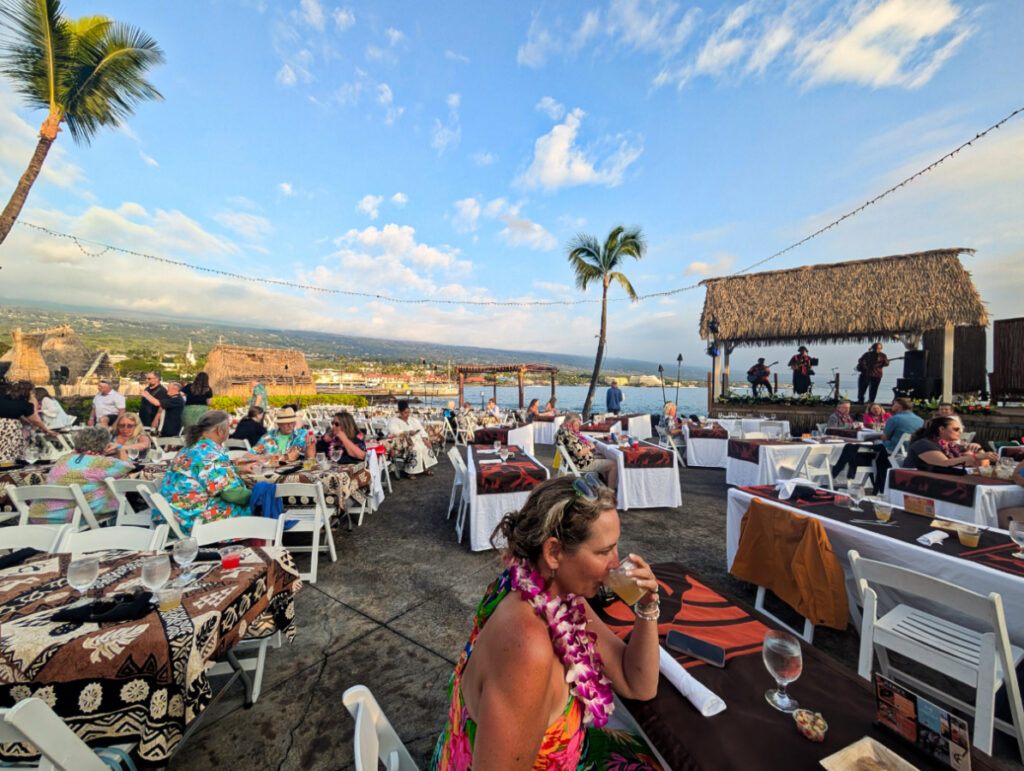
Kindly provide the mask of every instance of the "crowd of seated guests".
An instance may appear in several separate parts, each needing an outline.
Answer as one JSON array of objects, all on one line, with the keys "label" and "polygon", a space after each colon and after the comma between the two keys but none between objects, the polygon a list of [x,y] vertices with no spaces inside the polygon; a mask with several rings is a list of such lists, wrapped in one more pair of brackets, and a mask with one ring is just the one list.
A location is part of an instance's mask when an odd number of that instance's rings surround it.
[{"label": "crowd of seated guests", "polygon": [[31,400],[32,388],[31,382],[23,380],[10,383],[0,378],[0,462],[13,462],[24,456],[30,434],[32,428],[52,436],[56,433],[46,426],[36,413],[35,406]]},{"label": "crowd of seated guests", "polygon": [[278,411],[276,418],[276,428],[267,431],[253,448],[253,453],[284,462],[293,462],[301,457],[314,458],[316,451],[316,440],[309,431],[302,429],[300,416],[294,408],[289,406]]},{"label": "crowd of seated guests", "polygon": [[994,453],[978,452],[981,448],[977,445],[964,445],[960,443],[962,427],[958,418],[953,416],[935,417],[915,432],[910,439],[907,457],[903,464],[905,468],[948,474],[964,474],[966,468],[976,467],[984,460],[995,463],[999,457]]}]

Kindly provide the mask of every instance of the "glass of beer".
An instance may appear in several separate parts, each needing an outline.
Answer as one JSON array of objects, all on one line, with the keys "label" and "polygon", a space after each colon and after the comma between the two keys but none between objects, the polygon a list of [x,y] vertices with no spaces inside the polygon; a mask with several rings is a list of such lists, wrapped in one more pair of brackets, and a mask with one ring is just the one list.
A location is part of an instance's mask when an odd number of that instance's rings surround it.
[{"label": "glass of beer", "polygon": [[638,585],[632,576],[626,575],[626,571],[634,569],[636,565],[628,558],[621,561],[619,567],[610,571],[605,583],[619,598],[629,606],[633,606],[646,594],[646,590]]}]

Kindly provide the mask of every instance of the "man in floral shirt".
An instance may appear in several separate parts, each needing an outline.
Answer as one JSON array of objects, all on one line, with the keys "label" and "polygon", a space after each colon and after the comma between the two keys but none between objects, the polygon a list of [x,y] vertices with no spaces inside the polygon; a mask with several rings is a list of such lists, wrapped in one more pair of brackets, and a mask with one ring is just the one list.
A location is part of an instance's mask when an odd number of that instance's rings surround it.
[{"label": "man in floral shirt", "polygon": [[301,419],[292,407],[286,407],[279,411],[276,418],[276,428],[267,432],[252,450],[254,454],[272,456],[288,462],[295,461],[300,457],[315,458],[315,439],[308,431],[301,429]]}]

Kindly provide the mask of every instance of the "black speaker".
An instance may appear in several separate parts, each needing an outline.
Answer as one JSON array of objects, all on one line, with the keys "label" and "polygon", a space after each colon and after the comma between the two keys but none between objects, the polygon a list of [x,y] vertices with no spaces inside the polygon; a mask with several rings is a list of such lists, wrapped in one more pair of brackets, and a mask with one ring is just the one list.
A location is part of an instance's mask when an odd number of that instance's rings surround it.
[{"label": "black speaker", "polygon": [[942,378],[922,378],[899,378],[894,391],[897,397],[902,396],[914,399],[928,399],[941,397],[942,391]]},{"label": "black speaker", "polygon": [[904,359],[903,377],[907,379],[924,379],[927,375],[927,369],[928,351],[924,350],[907,350]]}]

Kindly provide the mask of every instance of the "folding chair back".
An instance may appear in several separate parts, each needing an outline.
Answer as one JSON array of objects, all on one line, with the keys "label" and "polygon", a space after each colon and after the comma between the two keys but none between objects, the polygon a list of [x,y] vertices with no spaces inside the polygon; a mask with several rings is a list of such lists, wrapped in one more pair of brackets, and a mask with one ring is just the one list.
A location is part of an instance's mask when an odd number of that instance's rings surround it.
[{"label": "folding chair back", "polygon": [[116,526],[84,531],[67,530],[56,552],[76,554],[108,550],[153,551],[161,550],[165,547],[169,528],[165,523],[153,529],[148,529],[130,526]]},{"label": "folding chair back", "polygon": [[581,476],[581,472],[577,469],[564,445],[559,443],[556,446],[560,461],[558,470],[560,476],[568,475]]},{"label": "folding chair back", "polygon": [[110,767],[71,730],[42,699],[33,697],[24,699],[10,708],[0,709],[0,744],[17,743],[27,743],[39,750],[42,756],[37,767],[44,771],[110,771]]},{"label": "folding chair back", "polygon": [[46,525],[20,525],[0,528],[0,549],[12,551],[25,548],[30,548],[50,553],[55,552],[66,532],[71,529],[72,525],[65,525],[57,527]]},{"label": "folding chair back", "polygon": [[892,466],[897,468],[900,467],[907,456],[909,441],[911,434],[904,432],[890,454],[890,461]]},{"label": "folding chair back", "polygon": [[[290,533],[307,532],[312,534],[312,543],[308,546],[289,546],[292,551],[308,551],[311,555],[311,565],[309,573],[300,573],[300,577],[312,583],[316,583],[319,551],[324,548],[328,548],[332,562],[337,560],[337,556],[326,503],[322,483],[280,483],[276,485],[276,498],[296,498],[309,499],[313,505],[287,508],[281,516],[282,523],[286,521],[296,523],[288,529]],[[326,543],[320,544],[320,532],[325,532]],[[350,530],[353,522],[346,509]]]},{"label": "folding chair back", "polygon": [[193,528],[192,533],[200,546],[241,539],[262,539],[276,546],[281,546],[284,520],[251,516],[241,516],[217,520],[197,522]]},{"label": "folding chair back", "polygon": [[[39,485],[8,487],[8,495],[20,514],[19,525],[30,525],[31,508],[34,502],[57,501],[69,502],[73,504],[73,512],[71,520],[67,522],[77,529],[84,518],[89,528],[95,529],[100,527],[78,484],[64,485]],[[48,527],[59,527],[66,523],[54,523]]]},{"label": "folding chair back", "polygon": [[150,493],[146,488],[140,488],[139,492],[150,507],[153,512],[161,518],[168,527],[170,532],[174,534],[176,540],[182,540],[186,537],[179,521],[166,499],[161,493]]},{"label": "folding chair back", "polygon": [[[874,654],[878,654],[881,674],[888,676],[894,672],[903,681],[933,697],[972,713],[975,717],[974,745],[990,755],[994,726],[1016,737],[1021,756],[1024,760],[1024,710],[1015,668],[1024,657],[1024,650],[1010,644],[1000,594],[993,592],[985,596],[928,575],[886,563],[861,558],[856,550],[850,550],[848,555],[856,584],[863,602],[863,616],[858,673],[870,681]],[[974,707],[890,665],[886,648],[977,689]],[[878,594],[875,587],[887,587],[925,600],[942,610],[943,616],[938,616],[900,602],[882,617],[878,617]],[[995,718],[994,711],[996,692],[1005,685],[1013,724]],[[969,617],[983,633],[946,619],[950,611]]]},{"label": "folding chair back", "polygon": [[418,771],[414,761],[369,689],[363,685],[355,685],[346,690],[343,695],[343,702],[355,721],[354,740],[353,751],[356,771],[377,771],[380,761],[387,771]]},{"label": "folding chair back", "polygon": [[141,512],[136,512],[127,497],[129,493],[141,494],[142,488],[151,493],[156,492],[158,486],[153,480],[105,478],[104,482],[118,502],[118,509],[115,522],[116,525],[129,525],[147,527],[152,526],[152,512],[148,510]]},{"label": "folding chair back", "polygon": [[229,438],[224,445],[225,449],[230,450],[238,450],[251,451],[251,445],[247,439],[237,438],[233,439]]},{"label": "folding chair back", "polygon": [[823,483],[830,489],[834,489],[834,482],[831,470],[831,464],[832,448],[827,445],[811,445],[803,455],[802,460],[793,477],[802,477],[819,484]]},{"label": "folding chair back", "polygon": [[459,497],[459,507],[460,517],[464,507],[468,505],[468,493],[466,480],[467,468],[465,461],[456,447],[448,449],[448,456],[454,468],[454,474],[449,503],[446,513],[446,519],[449,519],[457,496]]}]

